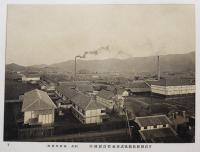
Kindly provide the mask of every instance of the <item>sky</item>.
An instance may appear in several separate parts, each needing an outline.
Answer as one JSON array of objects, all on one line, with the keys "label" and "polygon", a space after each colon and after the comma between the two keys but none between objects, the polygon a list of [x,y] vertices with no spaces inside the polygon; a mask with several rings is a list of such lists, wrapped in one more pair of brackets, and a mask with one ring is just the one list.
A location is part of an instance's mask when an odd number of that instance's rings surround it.
[{"label": "sky", "polygon": [[[190,4],[156,5],[21,5],[8,5],[7,24],[6,58],[6,64],[13,63],[27,66],[41,64],[52,64],[73,59],[77,55],[83,55],[85,51],[90,51],[99,50],[98,55],[90,54],[86,56],[85,60],[97,59],[116,58],[120,58],[161,55],[168,54],[181,54],[193,51],[195,51],[195,10],[194,5]],[[108,46],[108,50],[100,49],[102,48]]]}]

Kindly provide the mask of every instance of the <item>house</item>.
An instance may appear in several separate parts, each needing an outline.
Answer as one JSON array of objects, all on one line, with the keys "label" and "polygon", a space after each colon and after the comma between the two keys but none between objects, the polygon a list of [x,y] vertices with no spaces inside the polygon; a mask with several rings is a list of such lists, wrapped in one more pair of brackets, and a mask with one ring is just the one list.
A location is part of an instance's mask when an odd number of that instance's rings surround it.
[{"label": "house", "polygon": [[25,93],[23,97],[22,112],[24,112],[24,124],[35,125],[45,125],[54,123],[54,111],[56,108],[56,106],[47,94],[46,92],[36,89]]},{"label": "house", "polygon": [[40,81],[40,76],[36,74],[25,74],[27,75],[23,75],[22,78],[22,82],[29,82],[34,84]]},{"label": "house", "polygon": [[57,105],[58,103],[58,107],[69,108],[70,108],[72,104],[71,100],[76,94],[77,96],[77,92],[76,90],[69,87],[65,85],[60,85],[56,87],[55,93],[59,96],[61,100],[58,100]]},{"label": "house", "polygon": [[155,115],[153,116],[137,117],[135,118],[135,122],[138,124],[139,128],[139,133],[142,140],[142,141],[147,142],[169,142],[169,143],[173,142],[177,142],[179,141],[179,137],[178,139],[177,134],[171,126],[172,123],[166,115]]},{"label": "house", "polygon": [[114,99],[116,96],[114,92],[106,90],[102,90],[100,91],[99,91],[96,97],[97,98],[97,102],[101,104],[107,108],[109,110],[113,110],[114,104],[115,104]]},{"label": "house", "polygon": [[98,123],[102,123],[104,119],[107,115],[106,114],[105,107],[101,105],[101,104],[97,102],[95,96],[91,96],[80,93],[79,93],[71,99],[72,101],[72,105],[71,109],[73,114],[81,123],[86,124]]},{"label": "house", "polygon": [[159,81],[154,81],[149,83],[151,87],[152,96],[153,95],[159,95],[167,97],[170,96],[175,96],[186,95],[195,94],[195,80],[193,79],[183,79],[179,78],[181,79],[162,79]]}]

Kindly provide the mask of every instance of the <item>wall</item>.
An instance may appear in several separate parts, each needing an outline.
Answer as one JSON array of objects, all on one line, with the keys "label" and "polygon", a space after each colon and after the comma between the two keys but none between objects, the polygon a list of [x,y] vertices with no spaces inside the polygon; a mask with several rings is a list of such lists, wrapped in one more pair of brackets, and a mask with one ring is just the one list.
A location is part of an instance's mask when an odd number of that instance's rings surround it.
[{"label": "wall", "polygon": [[97,102],[101,103],[103,105],[109,109],[112,110],[114,105],[114,101],[112,100],[107,100],[98,96],[97,97]]},{"label": "wall", "polygon": [[195,93],[195,85],[178,86],[164,86],[152,85],[151,88],[152,93],[155,93],[165,95],[177,95],[186,94],[190,94]]},{"label": "wall", "polygon": [[22,81],[39,81],[40,79],[40,77],[27,77],[23,76],[22,79]]},{"label": "wall", "polygon": [[79,108],[76,106],[72,106],[72,112],[75,117],[82,123],[86,124],[93,123],[101,123],[102,121],[102,120],[101,116],[107,114],[104,112],[105,113],[101,113],[101,110],[104,110],[105,112],[105,108],[92,110],[86,110],[83,114],[80,109],[81,108]]},{"label": "wall", "polygon": [[85,122],[86,124],[93,123],[101,123],[102,121],[101,115],[106,114],[104,113],[100,113],[102,112],[100,111],[104,109],[97,109],[95,110],[87,110],[86,113],[86,117]]},{"label": "wall", "polygon": [[38,114],[38,110],[37,112],[35,111],[28,111],[24,112],[24,124],[28,124],[29,123],[29,119],[36,118],[38,118],[38,123],[45,124],[50,124],[54,122],[54,110],[52,110],[51,113],[45,114]]}]

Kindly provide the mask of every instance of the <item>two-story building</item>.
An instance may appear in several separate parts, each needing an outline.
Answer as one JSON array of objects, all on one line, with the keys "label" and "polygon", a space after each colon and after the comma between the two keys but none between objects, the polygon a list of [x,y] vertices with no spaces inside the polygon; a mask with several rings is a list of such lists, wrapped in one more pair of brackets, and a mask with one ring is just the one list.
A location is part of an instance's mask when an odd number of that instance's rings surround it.
[{"label": "two-story building", "polygon": [[86,124],[97,123],[102,123],[104,119],[106,116],[106,112],[105,107],[98,103],[96,100],[95,96],[91,96],[80,93],[77,94],[77,95],[72,98],[72,105],[71,109],[73,114],[81,123]]}]

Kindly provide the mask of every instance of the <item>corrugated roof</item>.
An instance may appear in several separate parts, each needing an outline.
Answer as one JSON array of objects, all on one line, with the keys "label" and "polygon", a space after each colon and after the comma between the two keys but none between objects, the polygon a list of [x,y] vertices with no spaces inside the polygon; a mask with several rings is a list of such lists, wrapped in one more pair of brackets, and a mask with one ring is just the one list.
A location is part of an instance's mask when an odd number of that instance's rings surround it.
[{"label": "corrugated roof", "polygon": [[171,122],[167,117],[166,115],[157,115],[153,116],[149,116],[141,117],[136,117],[135,121],[137,122],[139,126],[144,127],[150,126],[159,125],[171,124]]},{"label": "corrugated roof", "polygon": [[85,95],[81,93],[78,93],[77,95],[72,98],[72,102],[78,106],[85,110],[92,110],[104,108],[104,106],[103,106],[97,102],[95,101],[97,100],[93,99],[93,97]]},{"label": "corrugated roof", "polygon": [[55,109],[56,107],[56,106],[46,92],[36,89],[25,93],[24,96],[22,107],[22,111],[24,112],[25,111],[44,110],[51,109]]},{"label": "corrugated roof", "polygon": [[102,90],[98,92],[97,96],[102,97],[100,98],[108,99],[108,100],[112,99],[115,95],[112,91]]},{"label": "corrugated roof", "polygon": [[180,78],[178,79],[162,79],[159,81],[147,81],[148,84],[153,85],[169,86],[176,86],[191,85],[195,85],[195,79]]},{"label": "corrugated roof", "polygon": [[56,87],[56,90],[60,92],[62,94],[67,98],[70,99],[76,95],[77,93],[77,91],[68,87],[69,86],[64,85],[60,85]]}]

